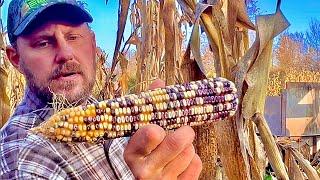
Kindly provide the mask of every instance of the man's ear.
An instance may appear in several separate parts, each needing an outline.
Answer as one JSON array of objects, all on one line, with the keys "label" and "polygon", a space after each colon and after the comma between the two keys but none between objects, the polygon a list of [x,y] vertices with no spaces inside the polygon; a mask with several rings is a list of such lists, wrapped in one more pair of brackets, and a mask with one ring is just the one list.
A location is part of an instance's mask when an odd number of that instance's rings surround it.
[{"label": "man's ear", "polygon": [[6,53],[8,58],[11,63],[17,70],[21,72],[19,64],[20,58],[19,53],[18,53],[16,48],[14,48],[11,46],[7,46],[6,49]]},{"label": "man's ear", "polygon": [[93,41],[93,44],[96,48],[96,37],[94,32],[91,32]]}]

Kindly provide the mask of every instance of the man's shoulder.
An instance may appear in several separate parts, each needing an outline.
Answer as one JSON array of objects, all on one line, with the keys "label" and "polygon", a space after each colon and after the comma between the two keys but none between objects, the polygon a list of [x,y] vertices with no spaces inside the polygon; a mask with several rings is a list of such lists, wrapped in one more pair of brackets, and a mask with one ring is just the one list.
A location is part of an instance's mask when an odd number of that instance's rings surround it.
[{"label": "man's shoulder", "polygon": [[8,121],[2,128],[0,131],[0,168],[1,166],[0,175],[2,175],[17,168],[17,164],[18,156],[22,147],[23,147],[24,141],[27,136],[28,132],[29,129],[34,126],[34,122],[36,121],[37,117],[35,114],[26,114],[24,115],[20,115],[11,117]]},{"label": "man's shoulder", "polygon": [[[14,178],[25,177],[35,177],[44,178],[51,177],[54,179],[65,177],[65,174],[62,173],[64,172],[52,174],[52,171],[57,170],[57,164],[52,160],[59,158],[59,154],[55,150],[50,142],[46,139],[41,136],[34,134],[30,133],[29,128],[25,126],[15,124],[15,119],[13,118],[10,123],[9,123],[1,130],[2,136],[0,140],[0,177],[10,177]],[[49,172],[48,168],[53,169]],[[19,119],[22,117],[20,115]],[[24,118],[31,117],[29,116]]]},{"label": "man's shoulder", "polygon": [[31,128],[35,126],[35,123],[39,117],[37,114],[31,113],[27,113],[29,114],[18,115],[11,117],[7,122],[1,129],[0,131],[1,135],[0,137],[1,139],[12,134],[23,133]]}]

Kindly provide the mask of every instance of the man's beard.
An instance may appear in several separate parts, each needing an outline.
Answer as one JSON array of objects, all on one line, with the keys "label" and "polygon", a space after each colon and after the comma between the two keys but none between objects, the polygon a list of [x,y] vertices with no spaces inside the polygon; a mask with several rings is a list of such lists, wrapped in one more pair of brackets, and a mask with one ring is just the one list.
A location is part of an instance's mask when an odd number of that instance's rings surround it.
[{"label": "man's beard", "polygon": [[[53,103],[54,94],[60,97],[63,96],[68,103],[64,105],[78,105],[83,103],[87,100],[90,95],[93,88],[95,75],[92,77],[85,77],[81,69],[80,65],[73,62],[67,62],[58,66],[50,75],[46,82],[47,83],[40,82],[34,75],[26,66],[22,60],[21,63],[21,67],[26,79],[27,84],[30,89],[42,102],[49,103]],[[62,95],[53,91],[57,88],[68,91],[73,89],[77,84],[79,82],[71,81],[66,81],[62,83],[52,83],[52,80],[58,77],[62,74],[69,72],[76,72],[83,76],[83,87],[77,92],[73,94],[69,93],[66,93]]]}]

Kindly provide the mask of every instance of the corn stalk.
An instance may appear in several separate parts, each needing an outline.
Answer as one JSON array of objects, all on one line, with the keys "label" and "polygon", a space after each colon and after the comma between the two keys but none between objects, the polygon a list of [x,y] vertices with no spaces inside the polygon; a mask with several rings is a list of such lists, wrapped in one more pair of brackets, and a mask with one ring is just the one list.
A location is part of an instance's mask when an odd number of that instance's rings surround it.
[{"label": "corn stalk", "polygon": [[[256,113],[263,113],[266,90],[267,78],[270,70],[272,45],[272,39],[287,27],[288,23],[280,11],[280,1],[278,1],[277,12],[272,15],[258,17],[256,27],[252,24],[246,12],[246,5],[244,0],[233,1],[229,0],[199,2],[197,3],[193,0],[181,0],[177,1],[188,20],[192,20],[194,27],[186,50],[182,59],[181,56],[181,38],[177,38],[181,28],[177,22],[180,18],[176,9],[176,2],[172,0],[135,0],[132,5],[130,18],[133,29],[129,42],[136,45],[137,51],[136,57],[137,63],[137,70],[138,92],[145,89],[155,77],[165,77],[167,84],[179,83],[181,80],[188,81],[204,78],[206,73],[202,61],[200,50],[200,27],[204,30],[209,41],[210,46],[213,51],[213,58],[216,75],[228,78],[236,82],[239,90],[239,97],[243,101],[236,119],[231,119],[227,121],[195,129],[197,134],[195,145],[198,153],[204,163],[204,170],[200,178],[214,177],[217,155],[219,155],[226,174],[229,179],[262,179],[265,164],[265,160],[261,152],[262,146],[258,140],[254,131],[255,125],[252,120]],[[255,43],[249,48],[247,29],[256,29],[257,34]],[[278,178],[288,179],[286,172],[276,170]],[[262,140],[263,146],[269,146],[269,144]],[[270,138],[271,134],[265,134],[266,138]],[[270,163],[274,163],[272,157]]]},{"label": "corn stalk", "polygon": [[[255,132],[252,131],[246,132],[247,127],[253,125],[251,119],[256,112],[263,112],[265,98],[266,86],[262,83],[266,83],[271,63],[272,39],[287,27],[287,22],[282,15],[280,9],[274,15],[257,17],[257,38],[254,44],[248,51],[244,51],[248,46],[247,36],[237,30],[241,29],[246,32],[245,28],[253,28],[252,24],[246,14],[244,1],[213,1],[207,4],[199,3],[196,5],[194,1],[189,0],[181,1],[182,6],[192,10],[208,36],[209,42],[218,55],[216,61],[218,65],[216,71],[218,75],[235,80],[239,89],[239,95],[243,103],[236,122],[228,121],[222,124],[217,124],[213,131],[201,129],[197,131],[197,136],[203,136],[207,137],[209,133],[218,134],[217,141],[222,162],[229,179],[262,179],[261,171],[262,167],[257,165],[258,159],[254,156],[253,152],[255,146],[250,146],[250,137],[254,137]],[[277,172],[277,176],[287,180],[289,178],[285,170],[283,174]],[[204,154],[200,153],[204,162],[210,159],[210,154]],[[205,168],[204,177],[209,177],[212,170]],[[207,145],[208,141],[195,143]],[[269,24],[270,30],[264,25]],[[238,35],[244,35],[241,39]],[[195,76],[190,79],[197,79]],[[270,145],[264,143],[265,146]],[[270,133],[265,136],[270,136]]]},{"label": "corn stalk", "polygon": [[0,88],[0,127],[2,127],[5,123],[9,117],[10,113],[10,102],[6,92],[6,88],[8,81],[8,74],[4,67],[2,66],[0,66],[0,83],[1,81]]},{"label": "corn stalk", "polygon": [[[2,19],[0,19],[0,25],[1,23],[0,32],[0,57],[0,103],[0,128],[3,126],[9,117],[10,113],[10,100],[6,91],[6,87],[8,86],[8,71],[10,66],[7,61],[4,54],[3,53],[5,49],[6,44],[5,46],[4,35],[2,24]],[[0,1],[0,15],[1,13],[1,7],[4,1]]]}]

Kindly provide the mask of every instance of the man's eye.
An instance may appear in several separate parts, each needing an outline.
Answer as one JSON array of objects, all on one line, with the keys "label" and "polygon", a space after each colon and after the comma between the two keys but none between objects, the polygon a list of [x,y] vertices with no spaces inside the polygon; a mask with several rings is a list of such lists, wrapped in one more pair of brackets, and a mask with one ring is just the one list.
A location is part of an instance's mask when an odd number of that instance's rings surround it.
[{"label": "man's eye", "polygon": [[68,37],[68,41],[69,40],[73,41],[78,39],[80,36],[78,35],[69,35]]},{"label": "man's eye", "polygon": [[42,48],[47,47],[49,45],[49,41],[45,40],[43,40],[36,43],[36,45],[37,47]]}]

